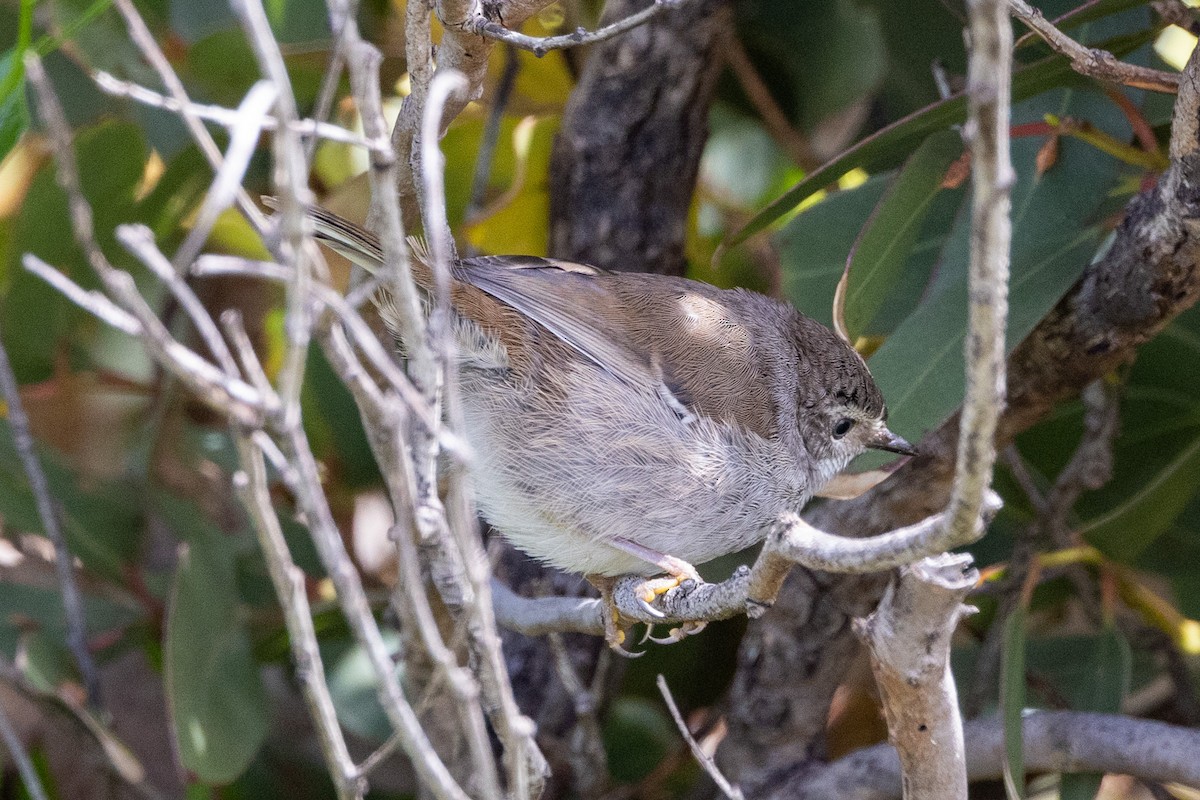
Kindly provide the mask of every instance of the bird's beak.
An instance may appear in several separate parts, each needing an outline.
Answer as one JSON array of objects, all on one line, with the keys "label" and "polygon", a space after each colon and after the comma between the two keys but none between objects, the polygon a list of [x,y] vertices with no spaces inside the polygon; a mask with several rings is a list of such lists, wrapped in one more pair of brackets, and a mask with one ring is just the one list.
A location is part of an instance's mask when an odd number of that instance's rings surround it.
[{"label": "bird's beak", "polygon": [[893,433],[885,427],[881,427],[866,443],[869,448],[887,451],[908,456],[916,456],[918,452],[915,447],[901,437]]}]

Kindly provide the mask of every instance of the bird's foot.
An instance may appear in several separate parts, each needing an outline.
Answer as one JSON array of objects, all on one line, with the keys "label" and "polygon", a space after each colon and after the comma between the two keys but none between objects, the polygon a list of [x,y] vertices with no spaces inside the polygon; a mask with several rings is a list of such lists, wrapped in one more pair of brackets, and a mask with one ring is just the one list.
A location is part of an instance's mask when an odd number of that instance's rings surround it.
[{"label": "bird's foot", "polygon": [[[674,557],[654,553],[653,563],[668,574],[664,576],[645,579],[633,587],[632,592],[643,612],[653,619],[662,619],[667,616],[652,604],[656,599],[676,588],[703,583],[703,579],[690,563]],[[643,653],[636,653],[626,649],[624,645],[633,626],[642,620],[631,620],[621,614],[615,600],[614,590],[619,579],[605,576],[593,575],[587,578],[601,593],[604,609],[604,627],[606,643],[617,653],[626,657],[639,657]],[[688,621],[670,629],[666,637],[653,637],[653,623],[647,623],[647,630],[639,644],[649,640],[663,645],[677,642],[704,629],[707,623],[703,621]],[[651,552],[634,545],[641,555]]]},{"label": "bird's foot", "polygon": [[629,620],[621,615],[614,598],[614,589],[618,578],[596,575],[590,575],[585,578],[600,591],[603,608],[604,636],[606,644],[617,654],[627,658],[638,658],[644,653],[627,650],[624,645],[636,621]]},{"label": "bird's foot", "polygon": [[644,611],[652,617],[661,618],[666,615],[652,605],[657,598],[676,588],[684,585],[690,581],[694,584],[702,583],[703,579],[690,563],[670,556],[663,556],[655,563],[668,573],[666,576],[646,579],[635,588],[634,593]]},{"label": "bird's foot", "polygon": [[682,622],[678,627],[670,628],[666,637],[653,637],[653,625],[647,625],[647,630],[641,642],[649,641],[663,645],[676,643],[688,637],[704,630],[707,626],[707,621],[699,620]]}]

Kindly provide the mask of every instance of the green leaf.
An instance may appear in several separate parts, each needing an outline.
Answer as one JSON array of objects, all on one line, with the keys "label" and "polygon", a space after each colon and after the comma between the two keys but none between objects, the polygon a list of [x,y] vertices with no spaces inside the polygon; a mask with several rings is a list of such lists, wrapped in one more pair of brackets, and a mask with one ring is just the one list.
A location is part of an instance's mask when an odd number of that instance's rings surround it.
[{"label": "green leaf", "polygon": [[1128,563],[1149,551],[1200,492],[1195,480],[1200,466],[1200,371],[1179,368],[1181,364],[1195,364],[1200,357],[1200,311],[1193,309],[1177,318],[1167,330],[1143,347],[1129,375],[1121,402],[1121,432],[1114,444],[1114,472],[1110,481],[1098,491],[1089,493],[1079,502],[1080,530],[1088,540],[1112,558]]},{"label": "green leaf", "polygon": [[21,76],[22,70],[17,61],[17,50],[13,49],[6,52],[0,60],[0,74],[7,76],[0,87],[0,163],[6,157],[22,134],[29,128],[30,120],[24,85]]},{"label": "green leaf", "polygon": [[775,237],[781,260],[782,286],[784,294],[797,309],[829,327],[832,323],[831,314],[833,293],[862,224],[880,200],[887,188],[891,175],[885,174],[873,177],[861,186],[851,190],[837,192],[798,215]]},{"label": "green leaf", "polygon": [[[1149,481],[1108,513],[1088,521],[1079,530],[1085,539],[1110,557],[1123,562],[1132,561],[1160,535],[1166,531],[1196,494],[1196,476],[1200,474],[1200,426],[1183,430],[1163,433],[1159,445],[1168,448],[1181,439],[1187,442],[1186,446]],[[1152,442],[1142,442],[1139,450],[1154,451]]]},{"label": "green leaf", "polygon": [[[1006,352],[1010,352],[1027,335],[1077,279],[1105,236],[1103,206],[1119,175],[1118,162],[1080,141],[1062,141],[1058,161],[1045,174],[1037,174],[1036,160],[1041,141],[1026,138],[1013,141],[1012,154],[1018,179],[1012,193],[1013,236]],[[913,441],[941,423],[961,404],[964,384],[963,344],[967,325],[967,271],[970,243],[970,215],[964,208],[943,249],[938,274],[921,306],[895,330],[870,360],[871,371],[888,401],[891,427]],[[1118,110],[1101,95],[1073,90],[1058,90],[1014,109],[1014,120],[1039,119],[1048,111],[1088,119],[1102,129],[1128,131]]]},{"label": "green leaf", "polygon": [[[61,463],[58,455],[45,446],[36,449],[52,495],[59,507],[60,520],[69,549],[88,568],[113,579],[120,579],[124,565],[132,558],[140,541],[143,528],[138,493],[132,484],[119,481],[86,482]],[[7,525],[15,530],[43,533],[43,528],[24,469],[18,457],[8,421],[0,419],[0,505]]]},{"label": "green leaf", "polygon": [[1000,702],[1003,722],[1005,755],[1003,771],[1005,789],[1008,800],[1019,800],[1023,797],[1025,786],[1025,770],[1023,756],[1023,735],[1022,724],[1025,706],[1025,656],[1027,611],[1024,606],[1019,606],[1004,620],[1004,641],[1001,659],[1001,675]]},{"label": "green leaf", "polygon": [[[727,238],[724,248],[733,247],[778,221],[812,195],[828,186],[852,169],[861,168],[872,171],[891,168],[930,134],[964,122],[966,117],[966,98],[960,93],[932,104],[885,127],[846,150],[808,176],[758,213],[741,229]],[[1012,88],[1013,101],[1018,102],[1074,80],[1075,76],[1066,58],[1052,56],[1014,71]],[[1156,32],[1149,30],[1113,38],[1097,45],[1119,57],[1152,40]]]},{"label": "green leaf", "polygon": [[[1132,663],[1131,651],[1127,639],[1110,623],[1092,641],[1088,652],[1082,661],[1087,674],[1072,683],[1072,709],[1110,713],[1118,713],[1123,699],[1128,692]],[[1060,778],[1060,800],[1091,800],[1097,796],[1103,774],[1065,773]]]},{"label": "green leaf", "polygon": [[211,534],[181,546],[181,556],[172,591],[167,623],[165,657],[165,679],[181,761],[206,783],[223,784],[234,780],[251,762],[265,738],[269,719],[268,699],[252,654],[249,636],[239,615],[233,556],[220,534]]},{"label": "green leaf", "polygon": [[891,294],[916,243],[924,222],[948,168],[962,153],[961,136],[955,131],[943,131],[932,135],[916,150],[896,176],[860,234],[847,264],[848,278],[845,307],[846,326],[852,339],[867,333],[869,325]]}]

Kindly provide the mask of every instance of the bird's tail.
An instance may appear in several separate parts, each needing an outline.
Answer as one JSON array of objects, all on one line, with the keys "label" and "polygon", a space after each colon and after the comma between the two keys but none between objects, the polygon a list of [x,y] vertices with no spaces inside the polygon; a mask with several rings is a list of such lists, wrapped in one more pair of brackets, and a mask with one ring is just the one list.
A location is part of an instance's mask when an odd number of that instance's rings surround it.
[{"label": "bird's tail", "polygon": [[[385,265],[384,253],[378,237],[364,228],[332,212],[313,206],[308,213],[314,225],[314,237],[331,249],[372,274],[377,274]],[[413,256],[412,268],[416,282],[423,290],[428,290],[431,282],[430,259],[428,248],[423,239],[411,236],[406,240]],[[272,210],[279,206],[275,198],[264,196],[261,200]]]}]

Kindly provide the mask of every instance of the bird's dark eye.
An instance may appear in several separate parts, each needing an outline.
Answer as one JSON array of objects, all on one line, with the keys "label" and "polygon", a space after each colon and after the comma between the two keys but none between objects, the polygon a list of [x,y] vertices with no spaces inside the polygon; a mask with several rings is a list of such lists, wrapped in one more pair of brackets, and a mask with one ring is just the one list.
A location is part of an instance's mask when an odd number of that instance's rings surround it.
[{"label": "bird's dark eye", "polygon": [[853,427],[855,423],[855,420],[848,418],[841,418],[835,425],[833,429],[833,437],[839,439],[846,435]]}]

